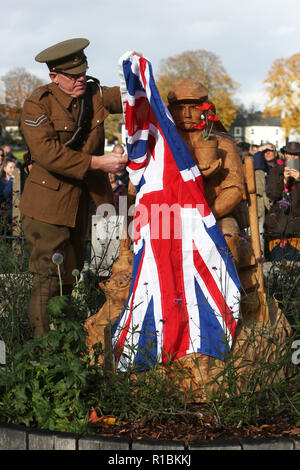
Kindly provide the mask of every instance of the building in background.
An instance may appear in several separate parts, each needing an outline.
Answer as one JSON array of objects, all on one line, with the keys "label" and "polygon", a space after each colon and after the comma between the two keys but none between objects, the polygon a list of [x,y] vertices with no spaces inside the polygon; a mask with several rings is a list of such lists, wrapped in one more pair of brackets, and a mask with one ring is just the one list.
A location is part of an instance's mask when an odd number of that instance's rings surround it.
[{"label": "building in background", "polygon": [[250,114],[246,117],[239,115],[229,130],[229,132],[237,141],[241,141],[253,144],[260,145],[266,142],[272,142],[278,150],[286,144],[285,129],[280,124],[281,119],[277,116],[269,116],[263,117],[263,112],[260,111]]}]

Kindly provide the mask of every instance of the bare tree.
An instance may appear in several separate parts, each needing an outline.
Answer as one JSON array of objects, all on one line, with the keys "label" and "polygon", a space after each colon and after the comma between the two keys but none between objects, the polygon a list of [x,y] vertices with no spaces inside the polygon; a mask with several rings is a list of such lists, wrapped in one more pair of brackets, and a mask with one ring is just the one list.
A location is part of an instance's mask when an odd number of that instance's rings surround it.
[{"label": "bare tree", "polygon": [[19,67],[9,71],[4,75],[1,78],[5,85],[5,91],[6,105],[10,113],[11,119],[19,119],[23,105],[26,98],[29,97],[33,90],[37,87],[43,85],[44,82],[39,78],[34,75],[27,72],[25,68]]}]

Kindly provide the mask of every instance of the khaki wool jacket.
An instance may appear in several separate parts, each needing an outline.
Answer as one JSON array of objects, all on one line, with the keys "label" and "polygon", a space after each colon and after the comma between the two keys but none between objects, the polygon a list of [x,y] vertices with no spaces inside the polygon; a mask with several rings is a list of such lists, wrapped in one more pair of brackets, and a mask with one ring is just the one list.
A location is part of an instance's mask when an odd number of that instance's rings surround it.
[{"label": "khaki wool jacket", "polygon": [[112,192],[107,173],[100,171],[88,171],[92,155],[104,155],[104,120],[110,114],[123,113],[119,87],[100,87],[96,82],[88,82],[86,94],[89,98],[86,102],[86,112],[88,127],[79,150],[73,150],[64,144],[72,137],[75,132],[80,108],[80,99],[73,98],[62,91],[53,83],[37,88],[25,102],[21,118],[21,129],[34,162],[32,168],[26,181],[20,203],[20,209],[21,213],[47,223],[71,227],[75,226],[80,196],[86,189],[98,207],[103,202],[113,202]]}]

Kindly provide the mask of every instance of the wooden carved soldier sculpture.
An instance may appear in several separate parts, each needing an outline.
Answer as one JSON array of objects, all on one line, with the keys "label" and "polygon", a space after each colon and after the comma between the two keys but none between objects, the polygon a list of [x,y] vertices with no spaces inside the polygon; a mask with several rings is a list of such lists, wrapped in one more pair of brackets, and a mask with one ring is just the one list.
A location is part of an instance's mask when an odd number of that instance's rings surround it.
[{"label": "wooden carved soldier sculpture", "polygon": [[[199,167],[203,176],[206,199],[226,240],[228,247],[238,268],[240,261],[240,231],[248,225],[247,208],[244,204],[246,197],[242,163],[235,144],[230,137],[223,132],[218,132],[214,129],[212,136],[209,140],[203,140],[203,132],[197,128],[203,112],[199,107],[203,102],[207,102],[208,92],[201,84],[190,79],[185,79],[174,85],[168,94],[169,108],[174,120],[177,129]],[[132,252],[127,241],[122,239],[119,259],[114,265],[112,275],[108,283],[100,285],[106,295],[108,300],[98,313],[87,320],[86,325],[89,335],[87,343],[90,348],[97,341],[104,342],[104,324],[110,324],[118,318],[126,299],[126,293],[129,289],[129,283],[127,278],[131,276],[132,258]],[[134,187],[129,182],[129,207],[134,201]],[[126,279],[126,280],[120,286],[120,279]],[[218,123],[219,128],[223,131],[223,127]],[[251,288],[255,289],[255,280]],[[127,269],[128,276],[124,275]]]},{"label": "wooden carved soldier sculpture", "polygon": [[[241,301],[241,311],[246,313],[249,321],[253,320],[262,324],[269,316],[265,314],[266,306],[262,304],[262,298],[259,294],[259,280],[257,276],[257,250],[254,255],[254,245],[245,239],[243,231],[249,224],[249,214],[246,200],[249,206],[249,195],[246,190],[243,165],[234,142],[219,122],[213,123],[212,131],[209,137],[203,131],[200,124],[203,120],[203,104],[209,104],[207,90],[199,83],[190,79],[185,79],[173,86],[168,95],[169,109],[178,131],[202,173],[206,199],[226,240],[230,252],[235,262],[243,289],[247,293],[251,292],[253,296],[247,296],[248,301]],[[122,240],[119,259],[114,266],[109,285],[103,287],[110,302],[106,303],[97,314],[90,318],[85,324],[89,334],[87,343],[90,348],[97,341],[104,341],[105,334],[103,325],[111,322],[117,318],[129,291],[129,278],[132,266],[131,261],[133,256],[128,241]],[[185,371],[181,385],[183,389],[189,391],[191,383],[197,389],[210,382],[214,373],[218,373],[218,369],[212,369],[212,358],[198,353],[192,353],[174,361],[174,374],[182,367]],[[246,366],[257,351],[256,346],[249,345],[247,333],[241,325],[236,336],[237,340],[234,347],[239,357],[244,358]],[[130,206],[134,198],[134,188],[129,184]],[[278,334],[281,335],[281,324],[276,322],[280,330]],[[219,366],[222,371],[223,363],[219,360]],[[167,371],[172,374],[172,365]],[[262,345],[263,340],[257,335]],[[120,272],[121,274],[122,286],[120,282]],[[269,352],[264,355],[269,358]],[[260,287],[263,291],[263,283]],[[259,236],[257,231],[258,243]]]},{"label": "wooden carved soldier sculpture", "polygon": [[[208,91],[199,83],[191,79],[184,79],[173,86],[168,95],[169,109],[173,117],[176,127],[203,175],[206,200],[214,215],[223,234],[225,234],[227,243],[237,266],[239,262],[240,228],[244,228],[247,224],[247,214],[243,212],[243,206],[241,202],[246,199],[242,163],[236,147],[230,138],[221,133],[214,133],[205,141],[203,131],[197,127],[203,120],[203,103],[208,103]],[[213,121],[208,121],[208,126],[213,126]]]},{"label": "wooden carved soldier sculpture", "polygon": [[[262,300],[258,296],[258,291],[263,289],[262,277],[259,284],[257,273],[258,264],[255,258],[261,255],[260,249],[254,254],[250,241],[246,239],[244,231],[249,225],[249,217],[243,165],[234,141],[226,132],[221,123],[215,117],[213,104],[208,101],[208,91],[202,84],[191,79],[184,79],[173,86],[168,95],[169,108],[178,131],[202,173],[206,199],[226,240],[230,253],[236,265],[243,288],[247,295],[243,296],[242,305],[244,312],[251,312],[251,317],[256,319],[263,318],[266,313],[266,305],[260,306]],[[206,118],[203,113],[207,113]]]},{"label": "wooden carved soldier sculpture", "polygon": [[[169,109],[178,131],[202,173],[206,199],[226,240],[230,253],[234,260],[242,286],[241,315],[242,321],[239,322],[233,352],[243,366],[245,377],[250,372],[251,364],[258,350],[267,360],[271,361],[276,348],[270,348],[267,337],[262,338],[261,327],[275,325],[273,330],[269,334],[284,346],[289,329],[289,325],[277,306],[273,304],[270,315],[263,284],[262,266],[257,261],[257,257],[261,256],[259,237],[254,172],[251,156],[243,165],[234,141],[215,117],[213,104],[208,101],[208,92],[204,86],[191,79],[184,79],[173,86],[168,95]],[[215,374],[223,370],[222,361],[217,361],[213,367],[211,358],[196,353],[179,359],[178,361],[187,373],[181,384],[184,389],[188,391],[191,384],[196,388],[209,384]],[[250,343],[248,328],[254,328],[257,343]],[[246,237],[244,230],[250,225],[251,239]],[[211,119],[203,114],[204,110],[212,115]],[[207,129],[207,122],[213,125]]]},{"label": "wooden carved soldier sculpture", "polygon": [[[246,197],[242,163],[235,144],[224,132],[214,132],[211,139],[204,141],[202,131],[197,128],[203,112],[199,107],[203,102],[207,102],[207,90],[199,83],[189,79],[185,79],[174,86],[168,95],[169,109],[173,117],[177,129],[199,167],[203,176],[206,199],[214,214],[221,230],[225,236],[230,251],[237,266],[240,262],[240,231],[248,225],[247,210],[242,204]],[[97,341],[104,342],[104,325],[115,321],[121,312],[126,300],[126,293],[129,289],[128,278],[131,274],[132,262],[132,253],[129,249],[128,242],[122,239],[119,259],[114,265],[112,275],[108,283],[100,285],[107,297],[107,302],[100,310],[97,315],[89,318],[86,324],[89,335],[87,342],[90,348]],[[129,190],[129,207],[134,201],[134,188],[130,183]],[[124,276],[127,269],[129,276]],[[126,277],[127,281],[119,282]]]}]

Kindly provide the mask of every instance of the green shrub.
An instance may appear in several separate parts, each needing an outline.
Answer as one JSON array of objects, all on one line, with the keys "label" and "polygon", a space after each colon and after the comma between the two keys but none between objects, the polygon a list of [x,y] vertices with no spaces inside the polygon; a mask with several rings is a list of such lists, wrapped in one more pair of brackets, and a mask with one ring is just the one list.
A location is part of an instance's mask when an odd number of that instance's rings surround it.
[{"label": "green shrub", "polygon": [[[225,369],[220,378],[219,387],[205,404],[192,405],[171,379],[156,367],[146,373],[140,372],[133,375],[131,369],[124,373],[106,372],[97,363],[97,356],[104,353],[102,344],[95,345],[96,360],[92,361],[85,344],[86,334],[84,323],[87,317],[96,313],[105,301],[105,296],[99,287],[97,274],[88,272],[77,285],[71,298],[63,296],[52,299],[49,304],[51,331],[33,340],[28,320],[28,304],[32,279],[28,271],[28,256],[26,245],[17,246],[3,242],[0,245],[0,268],[2,273],[0,281],[1,306],[0,317],[0,339],[5,340],[7,352],[7,364],[0,367],[0,421],[4,421],[44,429],[74,432],[82,434],[95,432],[88,418],[93,407],[99,415],[116,417],[119,421],[126,420],[130,422],[152,424],[167,423],[175,417],[182,422],[189,422],[201,412],[210,414],[217,425],[225,426],[258,425],[264,423],[272,423],[276,416],[288,416],[292,422],[300,419],[299,368],[291,363],[291,345],[299,336],[299,267],[283,263],[272,268],[266,283],[267,292],[270,299],[276,297],[284,314],[288,317],[294,333],[284,349],[278,343],[275,360],[270,362],[264,357],[258,354],[248,373],[245,387],[241,390],[238,378],[240,370],[233,353],[225,357]],[[288,372],[278,381],[269,380],[280,368]],[[271,332],[262,330],[258,336],[267,335],[271,346],[277,342]],[[260,341],[249,329],[250,341]]]},{"label": "green shrub", "polygon": [[[141,374],[136,381],[132,380],[129,374],[106,374],[96,361],[92,362],[85,344],[86,334],[83,325],[85,318],[77,307],[78,299],[64,296],[51,299],[49,309],[52,329],[47,333],[35,339],[28,340],[18,348],[10,364],[0,368],[0,421],[7,421],[44,429],[84,433],[93,432],[88,420],[92,407],[100,409],[102,415],[112,415],[122,419],[139,419],[146,417],[160,419],[172,408],[178,413],[173,403],[180,403],[180,410],[185,410],[182,395],[174,388],[166,394],[166,379],[153,371],[149,374]],[[98,344],[96,349],[100,355],[102,347]]]}]

